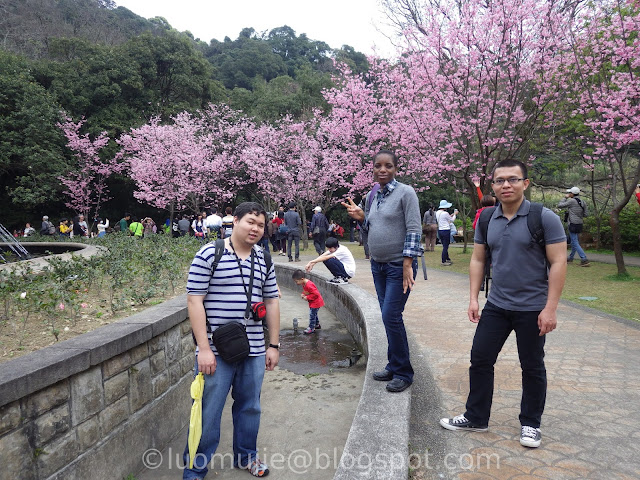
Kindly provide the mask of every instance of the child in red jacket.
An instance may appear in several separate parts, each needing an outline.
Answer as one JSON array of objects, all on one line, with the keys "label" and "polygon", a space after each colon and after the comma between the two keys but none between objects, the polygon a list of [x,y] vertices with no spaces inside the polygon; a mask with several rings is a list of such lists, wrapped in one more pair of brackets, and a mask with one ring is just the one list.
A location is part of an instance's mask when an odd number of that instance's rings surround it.
[{"label": "child in red jacket", "polygon": [[292,277],[295,283],[303,286],[303,291],[301,294],[301,298],[308,301],[310,310],[309,319],[309,327],[304,332],[304,334],[311,334],[315,332],[315,330],[321,328],[318,319],[318,311],[320,307],[324,306],[324,302],[322,297],[315,284],[305,277],[305,272],[299,269],[293,272]]}]

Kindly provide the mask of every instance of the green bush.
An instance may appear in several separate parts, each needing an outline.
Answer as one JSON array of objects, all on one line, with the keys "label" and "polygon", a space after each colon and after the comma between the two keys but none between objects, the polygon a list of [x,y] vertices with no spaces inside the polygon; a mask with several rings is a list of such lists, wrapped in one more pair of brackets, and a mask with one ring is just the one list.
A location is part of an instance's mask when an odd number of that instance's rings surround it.
[{"label": "green bush", "polygon": [[[640,212],[635,200],[624,208],[620,214],[620,230],[623,250],[628,251],[640,251]],[[610,215],[604,215],[602,219],[600,235],[600,243],[603,248],[611,249],[613,246],[613,238],[609,221]],[[593,215],[584,219],[585,230],[595,237],[597,236],[596,219]]]}]

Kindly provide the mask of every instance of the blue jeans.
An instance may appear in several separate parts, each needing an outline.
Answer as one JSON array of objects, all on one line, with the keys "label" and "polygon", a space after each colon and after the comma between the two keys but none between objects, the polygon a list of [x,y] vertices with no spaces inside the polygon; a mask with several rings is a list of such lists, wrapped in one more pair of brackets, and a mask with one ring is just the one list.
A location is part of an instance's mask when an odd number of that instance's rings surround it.
[{"label": "blue jeans", "polygon": [[505,310],[487,302],[483,310],[475,333],[471,354],[471,365],[469,370],[470,390],[467,401],[465,417],[473,423],[482,426],[488,425],[494,387],[494,365],[501,350],[511,331],[515,330],[519,358],[522,371],[522,386],[521,409],[519,417],[521,425],[539,428],[546,398],[547,380],[544,362],[544,348],[546,336],[539,336],[538,317],[540,311],[513,311]]},{"label": "blue jeans", "polygon": [[[388,362],[385,369],[392,373],[394,378],[399,378],[412,384],[414,372],[410,362],[410,355],[407,337],[402,315],[410,290],[403,294],[403,269],[402,262],[381,263],[371,260],[371,269],[388,341]],[[414,279],[417,272],[417,262],[415,259],[412,265]]]},{"label": "blue jeans", "polygon": [[346,273],[346,271],[341,261],[334,257],[332,257],[323,262],[328,269],[334,277],[342,277],[346,279],[352,278]]},{"label": "blue jeans", "polygon": [[571,251],[569,256],[570,260],[574,258],[576,252],[577,252],[582,261],[587,259],[586,255],[581,247],[579,243],[579,234],[575,233],[569,232],[569,235],[571,243]]},{"label": "blue jeans", "polygon": [[450,259],[448,252],[450,241],[451,235],[450,237],[451,231],[449,230],[439,230],[438,233],[443,249],[441,259],[442,263],[446,262],[451,260]]},{"label": "blue jeans", "polygon": [[269,239],[266,235],[257,243],[261,246],[262,246],[265,251],[267,252],[271,251],[269,249]]},{"label": "blue jeans", "polygon": [[[257,455],[257,439],[261,416],[260,395],[265,369],[265,356],[249,356],[245,360],[234,363],[227,363],[220,356],[216,356],[217,366],[213,375],[204,375],[205,380],[202,404],[202,435],[194,461],[193,469],[185,468],[182,479],[204,478],[208,470],[207,466],[210,462],[219,444],[221,415],[230,388],[233,400],[232,412],[233,424],[233,443],[234,465],[247,466]],[[183,457],[186,467],[189,467],[188,442]]]},{"label": "blue jeans", "polygon": [[309,327],[311,330],[315,330],[315,329],[319,323],[318,314],[318,312],[319,308],[311,308],[310,306],[309,321]]}]

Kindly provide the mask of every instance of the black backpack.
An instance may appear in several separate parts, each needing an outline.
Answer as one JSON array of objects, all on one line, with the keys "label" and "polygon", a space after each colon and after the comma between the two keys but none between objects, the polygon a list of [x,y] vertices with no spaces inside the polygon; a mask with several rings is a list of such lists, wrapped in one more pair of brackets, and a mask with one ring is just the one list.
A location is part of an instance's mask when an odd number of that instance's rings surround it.
[{"label": "black backpack", "polygon": [[[485,297],[488,297],[489,285],[491,278],[491,254],[489,246],[487,242],[487,235],[489,223],[496,208],[496,206],[485,208],[480,214],[476,227],[482,234],[484,239],[485,251],[484,280],[481,290],[485,290]],[[541,217],[543,204],[531,202],[529,213],[527,216],[527,225],[532,238],[532,242],[540,247],[544,254],[545,246],[544,230]]]}]

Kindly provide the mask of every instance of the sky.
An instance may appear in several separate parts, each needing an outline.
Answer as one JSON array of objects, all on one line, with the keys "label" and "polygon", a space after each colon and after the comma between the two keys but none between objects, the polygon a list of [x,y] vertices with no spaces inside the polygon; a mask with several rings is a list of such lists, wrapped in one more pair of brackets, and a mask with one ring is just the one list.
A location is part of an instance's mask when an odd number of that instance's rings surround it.
[{"label": "sky", "polygon": [[308,38],[326,42],[332,48],[338,48],[346,44],[367,55],[376,54],[382,57],[391,57],[395,50],[391,42],[386,36],[392,35],[392,29],[388,24],[378,0],[322,0],[314,2],[297,0],[115,0],[117,5],[125,7],[144,18],[163,17],[178,31],[188,30],[197,38],[208,43],[212,38],[221,41],[227,36],[233,40],[237,38],[240,31],[246,27],[252,27],[258,32],[266,31],[285,25],[290,27],[299,35],[306,32]]}]

